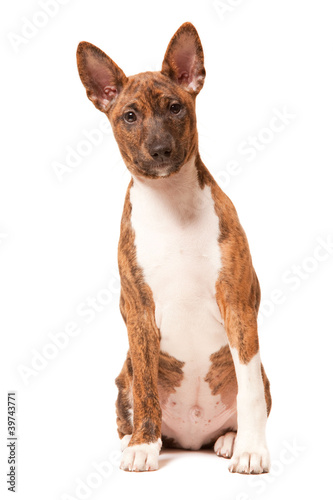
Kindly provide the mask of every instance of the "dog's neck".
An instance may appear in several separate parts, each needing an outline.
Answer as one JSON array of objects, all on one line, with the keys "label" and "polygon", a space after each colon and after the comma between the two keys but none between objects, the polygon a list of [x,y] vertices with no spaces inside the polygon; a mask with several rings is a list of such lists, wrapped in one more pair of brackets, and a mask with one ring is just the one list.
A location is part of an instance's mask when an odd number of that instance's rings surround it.
[{"label": "dog's neck", "polygon": [[193,155],[188,162],[181,167],[180,171],[166,178],[152,179],[135,176],[133,176],[133,186],[135,190],[140,196],[141,202],[148,206],[151,212],[156,211],[158,206],[158,213],[169,214],[176,221],[182,225],[187,224],[199,217],[205,204],[206,195],[206,191],[201,188],[199,183],[196,162],[197,156]]},{"label": "dog's neck", "polygon": [[196,165],[196,156],[194,155],[184,164],[183,164],[179,171],[167,177],[162,177],[154,179],[133,175],[133,181],[135,186],[139,189],[146,190],[148,195],[153,195],[154,193],[158,196],[175,201],[180,198],[184,202],[187,197],[191,197],[191,193],[195,191],[198,185],[198,177]]}]

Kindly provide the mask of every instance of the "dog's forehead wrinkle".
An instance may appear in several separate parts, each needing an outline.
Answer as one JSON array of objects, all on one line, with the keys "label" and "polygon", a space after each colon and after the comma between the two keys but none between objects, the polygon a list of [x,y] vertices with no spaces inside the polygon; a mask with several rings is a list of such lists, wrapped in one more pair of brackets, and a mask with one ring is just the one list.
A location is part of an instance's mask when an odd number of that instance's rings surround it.
[{"label": "dog's forehead wrinkle", "polygon": [[131,92],[128,96],[127,94],[123,96],[123,106],[128,108],[132,107],[135,109],[145,111],[145,113],[154,114],[158,113],[158,109],[164,109],[166,103],[177,99],[177,96],[166,95],[162,92],[158,90],[149,87],[134,95]]},{"label": "dog's forehead wrinkle", "polygon": [[157,99],[162,97],[169,98],[180,98],[180,91],[179,87],[163,74],[159,72],[145,72],[129,77],[128,82],[124,90],[125,95],[133,99],[140,99],[144,101],[151,98]]}]

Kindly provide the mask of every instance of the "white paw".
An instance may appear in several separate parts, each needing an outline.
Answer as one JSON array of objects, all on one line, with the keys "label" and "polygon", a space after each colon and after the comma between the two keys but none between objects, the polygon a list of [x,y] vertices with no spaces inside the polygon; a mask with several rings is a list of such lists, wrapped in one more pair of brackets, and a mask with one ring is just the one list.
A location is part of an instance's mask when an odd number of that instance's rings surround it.
[{"label": "white paw", "polygon": [[259,474],[269,472],[270,466],[270,460],[269,453],[265,445],[251,450],[245,451],[245,449],[240,446],[236,444],[234,452],[229,469],[230,472],[235,472],[245,474]]},{"label": "white paw", "polygon": [[236,432],[227,432],[226,434],[218,438],[214,446],[214,450],[217,455],[226,458],[231,458],[231,457],[233,453],[234,443],[236,435]]},{"label": "white paw", "polygon": [[158,469],[158,458],[162,443],[161,439],[159,439],[153,443],[146,443],[138,445],[128,446],[123,451],[121,460],[120,469],[127,471],[149,471]]},{"label": "white paw", "polygon": [[124,451],[126,447],[127,447],[132,436],[133,435],[124,435],[124,436],[121,440],[121,445],[120,443],[121,451]]}]

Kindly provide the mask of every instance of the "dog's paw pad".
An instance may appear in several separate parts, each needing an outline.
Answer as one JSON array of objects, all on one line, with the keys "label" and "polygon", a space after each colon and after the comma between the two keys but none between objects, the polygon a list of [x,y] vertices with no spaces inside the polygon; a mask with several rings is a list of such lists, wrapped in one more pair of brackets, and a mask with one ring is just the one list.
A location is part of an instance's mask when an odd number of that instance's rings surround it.
[{"label": "dog's paw pad", "polygon": [[150,471],[158,469],[158,458],[162,443],[161,439],[159,439],[153,443],[147,443],[136,445],[126,447],[123,452],[122,455],[120,467],[122,470],[129,471]]},{"label": "dog's paw pad", "polygon": [[236,435],[236,432],[227,432],[226,434],[218,438],[214,446],[214,450],[217,455],[226,458],[231,458],[231,457],[233,453],[234,443]]},{"label": "dog's paw pad", "polygon": [[235,450],[229,469],[230,472],[235,472],[245,474],[259,474],[269,472],[270,467],[270,463],[269,454],[267,448],[263,448],[263,449],[251,452],[244,452],[240,453]]}]

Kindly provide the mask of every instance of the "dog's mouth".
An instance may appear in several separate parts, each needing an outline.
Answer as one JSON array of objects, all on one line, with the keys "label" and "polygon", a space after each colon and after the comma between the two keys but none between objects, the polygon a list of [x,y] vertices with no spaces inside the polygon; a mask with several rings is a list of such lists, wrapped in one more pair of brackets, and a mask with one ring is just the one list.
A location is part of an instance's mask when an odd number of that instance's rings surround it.
[{"label": "dog's mouth", "polygon": [[135,162],[135,168],[141,175],[152,178],[160,178],[167,177],[172,174],[176,172],[180,169],[184,162],[185,154],[183,154],[181,158],[179,156],[174,159],[169,158],[162,161],[145,161],[141,162],[139,161]]},{"label": "dog's mouth", "polygon": [[175,168],[172,164],[168,163],[165,162],[158,165],[155,164],[147,166],[137,165],[137,169],[140,174],[147,177],[155,178],[166,177],[170,175],[174,170]]},{"label": "dog's mouth", "polygon": [[160,178],[167,177],[173,173],[177,172],[181,168],[182,163],[176,164],[168,162],[164,162],[162,163],[149,165],[147,166],[138,166],[138,169],[142,175],[152,178]]}]

